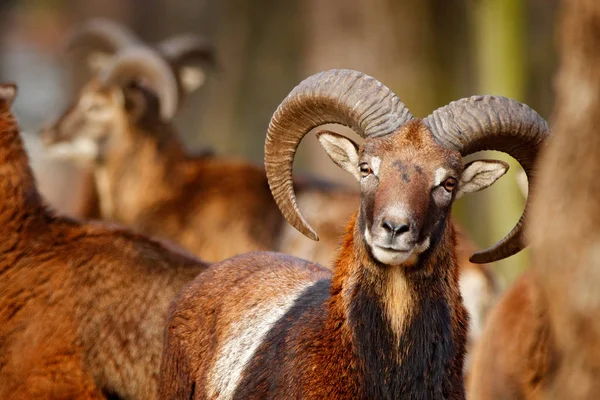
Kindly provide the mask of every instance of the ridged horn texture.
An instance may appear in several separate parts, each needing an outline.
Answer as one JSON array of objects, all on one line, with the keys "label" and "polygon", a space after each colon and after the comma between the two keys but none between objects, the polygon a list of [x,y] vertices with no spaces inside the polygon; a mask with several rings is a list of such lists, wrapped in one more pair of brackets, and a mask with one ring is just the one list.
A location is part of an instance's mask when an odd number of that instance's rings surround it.
[{"label": "ridged horn texture", "polygon": [[107,19],[100,18],[96,18],[88,21],[79,27],[68,40],[67,45],[67,50],[72,50],[76,48],[84,48],[103,52],[113,54],[127,47],[140,44],[139,39],[129,30],[123,26]]},{"label": "ridged horn texture", "polygon": [[[494,150],[507,153],[520,163],[527,175],[531,191],[531,184],[534,173],[534,164],[545,139],[551,134],[547,122],[535,111],[528,106],[515,100],[497,96],[476,96],[455,101],[435,111],[423,121],[431,130],[436,139],[442,146],[459,151],[464,156],[483,150]],[[488,263],[514,255],[525,247],[523,235],[523,227],[529,205],[529,198],[525,209],[516,226],[501,240],[493,246],[472,255],[470,260],[475,263]]]},{"label": "ridged horn texture", "polygon": [[195,35],[182,35],[163,40],[157,46],[158,51],[169,61],[174,68],[179,68],[188,63],[205,63],[209,65],[214,65],[216,61],[215,56],[215,51],[213,46],[208,39]]},{"label": "ridged horn texture", "polygon": [[276,110],[269,125],[265,146],[265,165],[267,178],[275,201],[289,223],[306,236],[314,240],[318,240],[318,236],[302,215],[298,208],[292,180],[292,169],[294,157],[298,146],[304,136],[312,129],[324,124],[340,124],[351,128],[363,138],[386,135],[394,132],[402,125],[413,118],[408,109],[391,90],[372,77],[357,71],[341,69],[334,69],[310,76],[293,89]]},{"label": "ridged horn texture", "polygon": [[110,69],[104,74],[104,82],[111,84],[115,84],[124,87],[132,81],[140,81],[152,88],[158,97],[160,104],[160,109],[161,117],[164,121],[168,121],[174,116],[178,106],[178,84],[174,74],[171,68],[165,60],[155,51],[145,46],[138,46],[125,49],[117,53],[114,61]]}]

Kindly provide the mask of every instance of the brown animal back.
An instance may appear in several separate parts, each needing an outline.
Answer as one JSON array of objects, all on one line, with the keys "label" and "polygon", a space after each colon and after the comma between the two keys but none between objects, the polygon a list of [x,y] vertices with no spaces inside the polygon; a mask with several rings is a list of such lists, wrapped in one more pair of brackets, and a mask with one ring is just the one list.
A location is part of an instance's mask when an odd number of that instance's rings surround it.
[{"label": "brown animal back", "polygon": [[[295,299],[305,290],[317,281],[330,278],[331,274],[328,270],[312,263],[276,253],[258,252],[226,260],[211,267],[186,288],[172,306],[168,327],[169,333],[163,357],[163,366],[161,380],[167,387],[161,389],[161,398],[170,398],[190,382],[181,382],[186,371],[202,393],[196,393],[199,398],[213,398],[219,392],[221,396],[232,395],[243,376],[245,365],[253,356],[262,339],[269,330],[294,303]],[[182,360],[176,358],[184,356]],[[186,351],[180,347],[185,346]]]},{"label": "brown animal back", "polygon": [[490,314],[483,336],[475,350],[474,361],[468,384],[469,399],[498,399],[516,398],[532,400],[540,398],[540,391],[550,367],[549,340],[545,310],[541,303],[533,272],[527,272],[521,276],[505,294]]}]

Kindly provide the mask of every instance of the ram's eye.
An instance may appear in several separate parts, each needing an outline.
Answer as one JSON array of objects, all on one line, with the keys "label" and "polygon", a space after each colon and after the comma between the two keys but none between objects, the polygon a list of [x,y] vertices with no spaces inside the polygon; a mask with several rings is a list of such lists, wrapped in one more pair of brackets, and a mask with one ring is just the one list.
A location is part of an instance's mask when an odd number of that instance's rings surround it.
[{"label": "ram's eye", "polygon": [[367,163],[361,163],[359,166],[360,173],[363,178],[368,176],[368,175],[372,174],[372,170]]},{"label": "ram's eye", "polygon": [[97,113],[101,111],[102,107],[98,104],[94,103],[89,105],[87,111],[93,113]]},{"label": "ram's eye", "polygon": [[456,179],[452,177],[448,177],[442,184],[443,188],[449,192],[452,192],[456,187],[458,183],[457,179]]}]

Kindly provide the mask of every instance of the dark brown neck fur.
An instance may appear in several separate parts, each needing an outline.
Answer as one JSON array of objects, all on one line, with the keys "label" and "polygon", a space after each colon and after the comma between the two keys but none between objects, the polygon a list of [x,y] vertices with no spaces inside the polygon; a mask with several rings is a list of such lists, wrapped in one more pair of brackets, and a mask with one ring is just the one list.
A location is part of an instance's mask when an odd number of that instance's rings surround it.
[{"label": "dark brown neck fur", "polygon": [[349,336],[341,341],[352,345],[348,352],[354,359],[351,363],[359,372],[363,382],[357,382],[360,398],[412,398],[417,399],[464,398],[462,368],[466,335],[467,318],[458,289],[458,274],[454,251],[454,235],[452,227],[448,226],[441,238],[441,243],[422,255],[418,265],[409,268],[384,266],[376,263],[369,256],[354,220],[349,227],[336,267],[331,289],[329,329],[342,321],[346,328],[339,331]]},{"label": "dark brown neck fur", "polygon": [[363,245],[353,217],[349,225],[342,249],[339,254],[333,279],[319,279],[296,299],[294,305],[272,328],[245,369],[244,376],[233,398],[269,397],[281,398],[360,399],[465,399],[462,370],[466,337],[467,317],[458,289],[456,260],[453,253],[454,237],[452,226],[447,227],[439,245],[433,240],[434,250],[422,256],[421,264],[409,270],[374,264]]}]

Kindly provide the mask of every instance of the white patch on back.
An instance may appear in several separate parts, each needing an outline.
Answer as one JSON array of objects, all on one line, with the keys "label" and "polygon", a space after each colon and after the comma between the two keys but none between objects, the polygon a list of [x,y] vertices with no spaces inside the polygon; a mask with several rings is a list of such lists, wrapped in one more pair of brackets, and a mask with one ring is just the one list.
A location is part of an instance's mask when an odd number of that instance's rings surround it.
[{"label": "white patch on back", "polygon": [[[490,295],[488,292],[488,288],[485,276],[476,270],[468,269],[463,269],[460,274],[459,281],[459,285],[464,304],[470,316],[470,321],[468,335],[469,348],[473,344],[478,342],[482,335],[484,323],[484,317],[488,304]],[[469,371],[472,360],[472,352],[468,351],[465,359],[464,370]]]},{"label": "white patch on back", "polygon": [[437,186],[441,184],[443,180],[447,177],[448,171],[448,170],[442,167],[438,167],[435,172],[434,179],[434,186]]},{"label": "white patch on back", "polygon": [[299,296],[315,282],[308,282],[304,285],[300,285],[293,290],[289,290],[281,297],[270,299],[259,305],[248,310],[245,315],[241,318],[230,328],[228,340],[221,345],[217,355],[216,361],[212,369],[209,373],[206,391],[208,398],[221,400],[232,399],[247,364],[253,357],[257,349],[262,343],[266,335],[281,317],[292,307]]},{"label": "white patch on back", "polygon": [[465,306],[469,312],[471,319],[469,336],[476,341],[481,336],[483,328],[482,298],[487,297],[487,285],[485,277],[483,274],[473,270],[463,269],[461,272],[459,281],[460,291],[462,295]]}]

